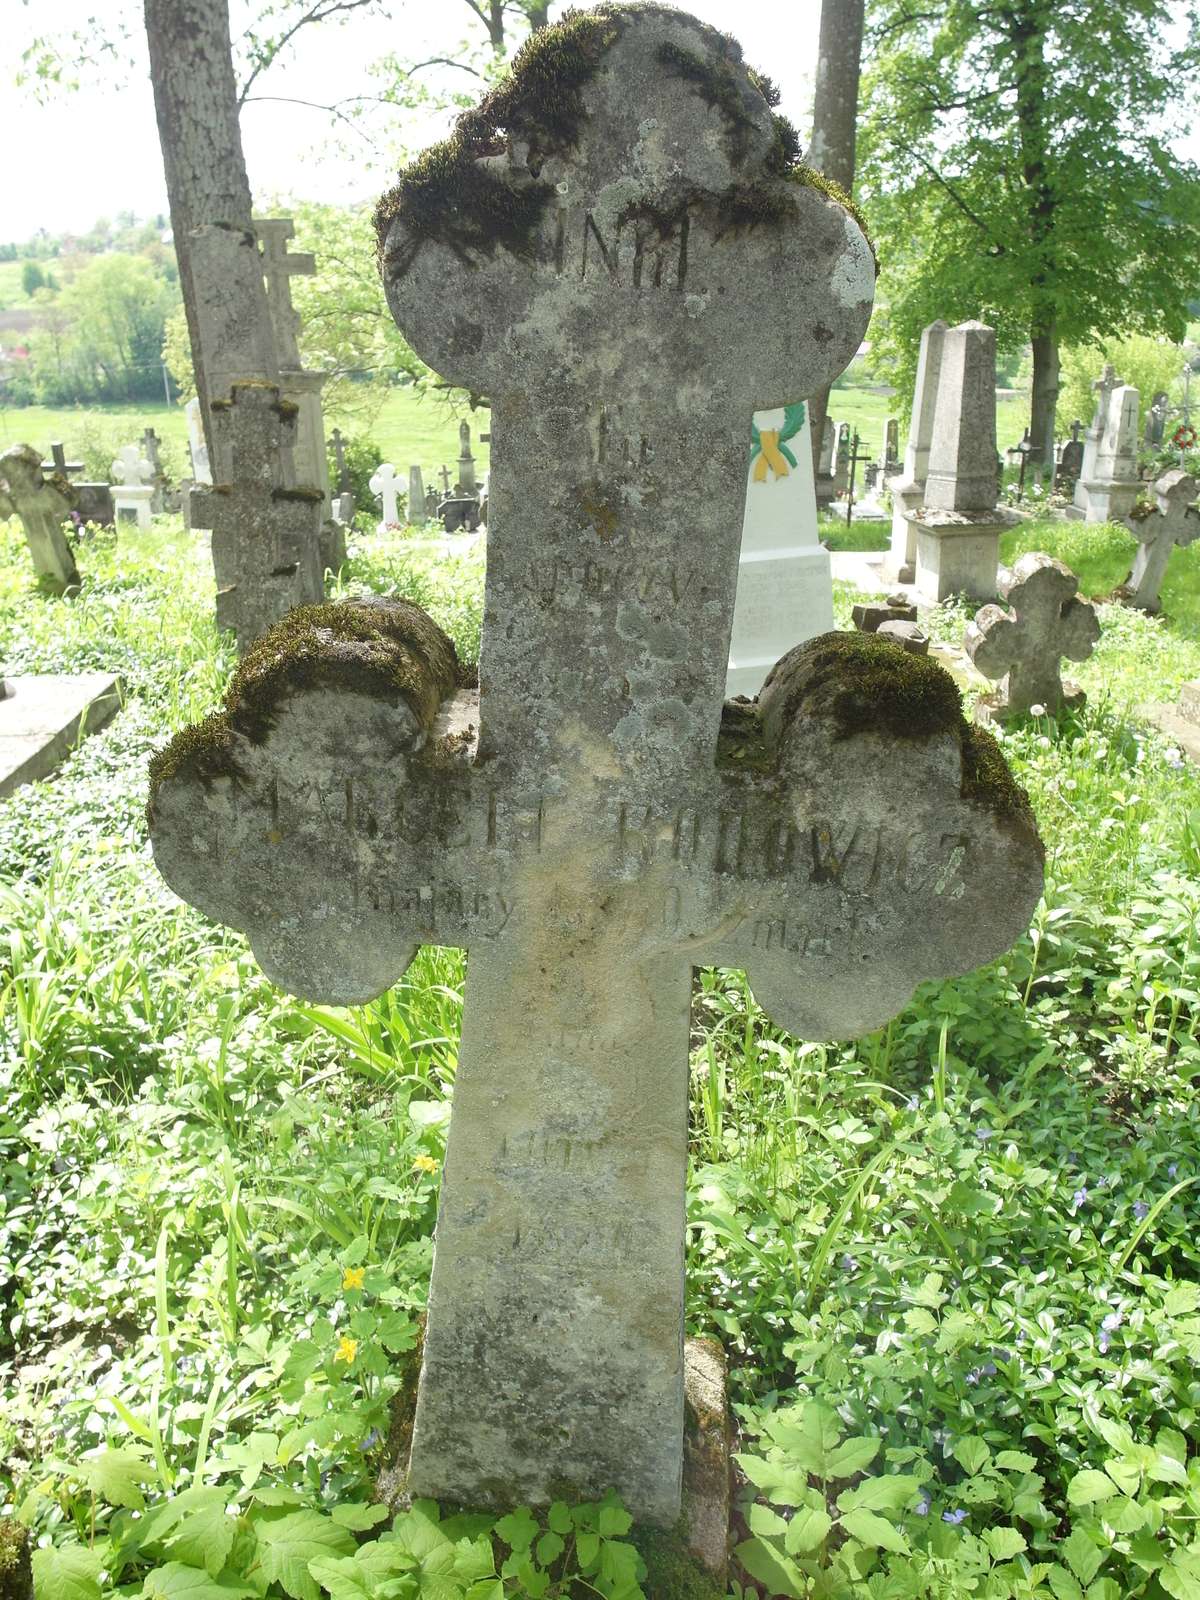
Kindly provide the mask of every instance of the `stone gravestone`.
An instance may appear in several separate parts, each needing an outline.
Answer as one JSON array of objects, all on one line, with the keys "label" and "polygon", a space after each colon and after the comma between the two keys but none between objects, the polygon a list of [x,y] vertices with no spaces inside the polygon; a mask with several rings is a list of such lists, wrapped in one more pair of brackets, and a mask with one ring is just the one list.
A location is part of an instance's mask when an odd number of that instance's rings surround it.
[{"label": "stone gravestone", "polygon": [[885,478],[893,476],[899,468],[899,423],[897,418],[890,418],[886,420],[881,461],[881,471]]},{"label": "stone gravestone", "polygon": [[827,415],[823,425],[822,443],[816,473],[815,491],[819,513],[827,511],[835,497],[834,474],[834,457],[837,440],[837,424]]},{"label": "stone gravestone", "polygon": [[292,301],[291,278],[298,275],[311,276],[316,272],[315,258],[311,252],[298,252],[288,249],[296,227],[290,218],[255,218],[254,228],[259,247],[282,395],[298,409],[292,455],[295,486],[321,492],[323,513],[319,537],[319,558],[322,569],[337,572],[347,558],[343,518],[334,517],[325,438],[321,394],[327,374],[304,369],[299,344],[300,318]]},{"label": "stone gravestone", "polygon": [[458,470],[457,489],[465,496],[472,496],[476,495],[477,485],[474,458],[471,451],[470,428],[465,419],[460,422],[459,430],[460,438],[460,452],[458,460]]},{"label": "stone gravestone", "polygon": [[27,445],[16,445],[0,454],[0,517],[18,516],[23,525],[35,571],[52,585],[62,588],[78,585],[79,577],[71,547],[62,528],[74,507],[73,491],[66,478],[45,479],[39,452]]},{"label": "stone gravestone", "polygon": [[1084,448],[1079,436],[1083,429],[1082,421],[1076,420],[1072,425],[1072,438],[1064,443],[1059,455],[1055,477],[1055,491],[1072,498],[1082,469]]},{"label": "stone gravestone", "polygon": [[212,554],[217,587],[216,619],[219,626],[234,630],[240,654],[271,624],[323,589],[317,538],[324,500],[318,490],[291,487],[282,481],[296,422],[296,406],[283,399],[277,386],[260,381],[233,384],[230,401],[213,401],[212,416],[218,459],[230,461],[230,483],[191,490],[191,515],[193,526],[212,529]]},{"label": "stone gravestone", "polygon": [[73,478],[84,471],[84,462],[68,462],[63,444],[55,441],[51,446],[51,460],[41,462],[44,474],[57,475],[68,481],[74,498],[73,509],[81,522],[110,528],[115,523],[115,510],[111,487],[107,482],[70,482]]},{"label": "stone gravestone", "polygon": [[[949,676],[885,643],[848,634],[810,641],[777,665],[756,707],[722,710],[750,416],[829,383],[857,350],[870,313],[874,263],[856,223],[817,186],[782,176],[777,125],[732,41],[681,13],[652,6],[581,14],[534,35],[502,96],[461,120],[457,139],[411,169],[379,208],[387,296],[406,339],[448,381],[491,397],[491,522],[478,690],[460,688],[452,645],[420,609],[398,601],[321,607],[284,622],[243,663],[220,716],[179,736],[154,763],[149,818],[156,859],[168,881],[209,915],[246,930],[265,971],[293,991],[340,1005],[367,1001],[401,976],[420,941],[469,946],[470,970],[408,1481],[410,1493],[488,1506],[617,1489],[635,1515],[670,1525],[679,1517],[684,1425],[683,1282],[690,986],[695,963],[742,965],[771,1016],[803,1038],[846,1037],[881,1025],[925,978],[963,972],[1003,950],[1023,929],[1042,888],[1041,850],[1028,806],[987,735],[966,725]],[[730,225],[748,193],[756,225]]]},{"label": "stone gravestone", "polygon": [[1026,716],[1036,707],[1053,717],[1064,704],[1079,706],[1085,698],[1082,691],[1061,681],[1059,663],[1062,657],[1078,662],[1089,658],[1100,636],[1100,624],[1093,604],[1078,595],[1078,579],[1064,564],[1043,553],[1028,553],[1019,558],[1014,568],[1001,574],[998,590],[1005,605],[984,605],[965,631],[964,646],[972,662],[986,677],[1003,680],[999,694],[979,700],[976,713],[984,720]]},{"label": "stone gravestone", "polygon": [[409,483],[407,507],[408,520],[411,525],[424,520],[426,498],[424,490],[422,468],[418,465],[411,465],[409,472]]},{"label": "stone gravestone", "polygon": [[425,490],[425,521],[436,520],[438,513],[439,497],[435,488],[431,485]]},{"label": "stone gravestone", "polygon": [[1178,546],[1188,546],[1200,536],[1200,511],[1195,504],[1199,487],[1195,478],[1181,469],[1172,469],[1161,475],[1154,486],[1155,500],[1135,507],[1125,520],[1125,524],[1139,541],[1139,547],[1127,585],[1130,605],[1152,613],[1160,609],[1160,590],[1172,552]]},{"label": "stone gravestone", "polygon": [[948,326],[939,320],[924,328],[921,339],[909,434],[906,445],[902,474],[889,485],[893,498],[891,545],[883,565],[884,578],[889,582],[913,582],[916,563],[916,528],[910,519],[923,503],[941,367],[943,342]]},{"label": "stone gravestone", "polygon": [[398,479],[395,467],[392,463],[382,463],[369,480],[369,488],[380,500],[382,516],[377,530],[381,532],[399,523],[398,502]]},{"label": "stone gravestone", "polygon": [[1075,498],[1076,506],[1083,509],[1086,522],[1117,520],[1128,516],[1137,500],[1142,487],[1137,464],[1139,404],[1139,391],[1131,385],[1119,385],[1108,391],[1106,417],[1089,464],[1087,447]]},{"label": "stone gravestone", "polygon": [[193,479],[195,483],[203,486],[212,485],[212,477],[208,450],[204,435],[200,400],[194,397],[185,406]]},{"label": "stone gravestone", "polygon": [[726,691],[728,696],[756,697],[774,663],[796,644],[834,628],[831,555],[819,542],[808,407],[802,402],[773,411],[756,413],[754,418]]},{"label": "stone gravestone", "polygon": [[152,504],[156,492],[152,482],[155,469],[136,444],[123,446],[111,465],[114,480],[114,501],[117,523],[134,520],[139,528],[148,529],[152,523]]},{"label": "stone gravestone", "polygon": [[152,468],[152,476],[150,480],[153,491],[151,509],[156,514],[164,513],[168,509],[167,498],[169,487],[169,480],[162,464],[159,439],[153,427],[147,427],[142,434],[142,452]]},{"label": "stone gravestone", "polygon": [[850,424],[845,422],[838,425],[834,465],[834,498],[838,499],[849,493],[850,463],[852,446]]},{"label": "stone gravestone", "polygon": [[932,605],[956,593],[987,600],[995,596],[1000,534],[1016,523],[1016,516],[997,508],[999,481],[996,467],[995,330],[978,322],[969,322],[947,330],[942,337],[942,356],[923,507],[909,516],[916,532],[917,554],[915,583],[921,598]]},{"label": "stone gravestone", "polygon": [[1144,442],[1147,448],[1161,450],[1164,446],[1166,423],[1171,408],[1169,394],[1164,391],[1157,391],[1154,396],[1147,413],[1144,431]]},{"label": "stone gravestone", "polygon": [[1083,455],[1074,497],[1074,504],[1078,512],[1086,512],[1087,504],[1081,485],[1084,478],[1091,479],[1094,475],[1095,462],[1107,421],[1111,393],[1122,383],[1112,363],[1106,363],[1100,378],[1093,382],[1091,388],[1096,397],[1096,403],[1091,423],[1085,433]]}]

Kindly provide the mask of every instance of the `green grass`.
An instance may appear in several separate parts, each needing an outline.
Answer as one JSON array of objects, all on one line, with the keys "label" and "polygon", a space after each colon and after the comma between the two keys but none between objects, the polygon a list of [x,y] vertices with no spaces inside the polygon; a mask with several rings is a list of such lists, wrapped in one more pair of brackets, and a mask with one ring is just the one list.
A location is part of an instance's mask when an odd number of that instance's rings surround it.
[{"label": "green grass", "polygon": [[[896,398],[878,394],[867,388],[849,385],[831,390],[828,414],[838,423],[849,422],[852,429],[858,428],[862,441],[860,448],[874,460],[878,460],[883,448],[885,426],[888,418],[898,414]],[[1020,440],[1028,423],[1028,405],[1024,398],[997,400],[997,435],[998,447],[1002,453]],[[902,428],[900,439],[901,455],[906,441],[906,434]]]},{"label": "green grass", "polygon": [[[1105,606],[1101,647],[1079,670],[1092,698],[1084,716],[1012,729],[1003,748],[1032,797],[1048,850],[1046,895],[1028,934],[997,962],[961,980],[924,984],[892,1024],[855,1044],[801,1043],[774,1027],[739,971],[698,973],[691,1021],[688,1324],[726,1347],[742,1458],[738,1561],[772,1593],[863,1600],[909,1596],[1121,1600],[1188,1596],[1198,1497],[1200,1314],[1200,777],[1128,710],[1200,673],[1200,647],[1182,584],[1167,622]],[[424,950],[402,982],[370,1006],[340,1010],[297,1003],[265,982],[239,936],[215,927],[168,892],[147,853],[143,813],[149,752],[214,705],[234,663],[211,623],[212,577],[201,541],[161,522],[152,533],[94,537],[80,550],[81,592],[61,600],[37,592],[16,527],[0,523],[0,655],[10,672],[108,667],[126,678],[126,707],[47,781],[0,803],[0,1503],[32,1526],[39,1593],[87,1600],[141,1594],[238,1592],[284,1600],[274,1544],[293,1531],[338,1559],[335,1593],[367,1597],[372,1488],[425,1298],[466,968],[460,951]],[[393,537],[355,537],[344,588],[415,595],[473,658],[478,648],[482,563],[418,559]],[[1013,535],[1043,545],[1056,533],[1103,587],[1117,533],[1057,524]],[[404,1593],[460,1595],[446,1536],[421,1531],[439,1564]],[[509,1555],[518,1527],[452,1527]],[[879,1538],[868,1577],[847,1565],[866,1557],[851,1529]],[[944,607],[936,629],[961,633],[964,612]],[[510,1573],[497,1597],[533,1592]]]},{"label": "green grass", "polygon": [[[99,407],[0,407],[0,450],[16,443],[30,443],[47,457],[53,441],[63,440],[70,458],[82,448],[82,442],[102,430],[105,439],[135,441],[147,426],[153,426],[161,438],[174,446],[179,471],[186,456],[187,429],[184,407],[159,402]],[[459,447],[458,428],[460,417],[435,395],[423,395],[408,387],[391,389],[378,417],[367,431],[404,475],[413,461],[422,464],[427,484],[436,480],[431,476],[444,462],[454,477]],[[478,436],[488,430],[488,411],[463,412],[472,429],[472,447],[479,473],[487,470],[491,450]],[[341,420],[343,430],[361,430],[361,422]],[[339,421],[337,416],[326,417],[327,435]]]}]

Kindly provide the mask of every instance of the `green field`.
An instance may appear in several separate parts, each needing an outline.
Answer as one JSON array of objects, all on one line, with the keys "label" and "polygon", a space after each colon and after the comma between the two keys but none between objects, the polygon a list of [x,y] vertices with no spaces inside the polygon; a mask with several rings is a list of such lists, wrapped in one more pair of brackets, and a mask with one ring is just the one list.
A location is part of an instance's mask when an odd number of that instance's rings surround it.
[{"label": "green field", "polygon": [[[427,483],[435,481],[432,475],[445,463],[453,476],[458,450],[458,424],[463,415],[470,423],[478,472],[487,471],[490,450],[479,435],[488,431],[489,411],[454,411],[443,399],[405,387],[392,390],[376,421],[367,428],[361,421],[327,417],[328,428],[340,424],[346,433],[367,432],[403,475],[414,462],[421,465]],[[124,442],[137,438],[145,427],[153,426],[161,438],[176,446],[178,461],[186,462],[186,424],[183,406],[161,402],[102,407],[0,407],[0,449],[24,441],[48,454],[50,444],[58,439],[65,443],[69,456],[82,450],[82,441],[102,430],[116,448],[118,434],[128,435]],[[838,422],[847,421],[860,431],[864,450],[877,457],[887,418],[895,413],[895,399],[869,389],[849,386],[832,392],[829,412]],[[1024,400],[1012,399],[998,402],[998,445],[1003,451],[1020,439],[1027,419]],[[3,271],[14,264],[0,264],[0,304],[3,300]]]}]

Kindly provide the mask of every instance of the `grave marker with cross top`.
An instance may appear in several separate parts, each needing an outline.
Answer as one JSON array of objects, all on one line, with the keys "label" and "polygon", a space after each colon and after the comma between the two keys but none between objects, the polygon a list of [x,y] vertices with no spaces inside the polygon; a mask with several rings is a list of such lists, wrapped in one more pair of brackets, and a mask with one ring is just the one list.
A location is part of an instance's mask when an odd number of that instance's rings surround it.
[{"label": "grave marker with cross top", "polygon": [[884,1023],[923,979],[963,972],[1003,950],[1024,928],[1042,887],[1040,846],[1031,814],[989,736],[967,726],[954,685],[938,667],[864,635],[823,635],[779,662],[755,706],[723,706],[751,415],[827,385],[858,349],[870,313],[875,271],[867,240],[848,211],[787,165],[786,137],[730,40],[681,12],[606,5],[534,34],[510,81],[410,172],[381,208],[384,280],[395,317],[416,351],[450,382],[491,397],[493,448],[483,636],[476,689],[439,628],[407,602],[352,603],[301,610],[258,642],[231,685],[225,714],[183,734],[155,760],[149,816],[156,860],[171,885],[210,916],[246,931],[267,974],[294,992],[341,1005],[365,1001],[399,978],[422,941],[468,947],[466,998],[408,1482],[409,1492],[472,1505],[542,1502],[568,1487],[589,1498],[615,1486],[635,1514],[669,1524],[679,1515],[684,1412],[683,1282],[690,993],[695,964],[745,966],[759,1002],[800,1038],[849,1037]]},{"label": "grave marker with cross top", "polygon": [[1027,715],[1035,705],[1053,717],[1064,703],[1079,705],[1085,696],[1075,687],[1064,689],[1058,664],[1063,657],[1078,662],[1089,658],[1100,636],[1100,624],[1093,604],[1078,595],[1078,579],[1063,563],[1041,552],[1022,555],[1011,571],[1001,571],[997,587],[1005,605],[985,604],[968,627],[963,642],[970,659],[986,677],[1003,680],[1000,693],[979,703],[983,717],[1003,719]]}]

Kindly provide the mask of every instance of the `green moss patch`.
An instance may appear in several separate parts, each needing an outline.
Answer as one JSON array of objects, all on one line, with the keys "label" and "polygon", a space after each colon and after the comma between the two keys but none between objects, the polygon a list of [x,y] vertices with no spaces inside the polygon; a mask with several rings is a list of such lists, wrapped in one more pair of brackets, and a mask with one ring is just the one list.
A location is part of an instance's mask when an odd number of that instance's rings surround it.
[{"label": "green moss patch", "polygon": [[279,703],[290,693],[319,687],[374,696],[395,703],[403,699],[428,729],[444,696],[455,689],[460,671],[454,644],[419,606],[402,600],[304,606],[295,609],[254,643],[235,673],[224,696],[224,710],[181,732],[150,763],[150,815],[160,784],[185,772],[205,783],[224,776],[239,776],[236,754],[240,739],[261,745],[270,733]]},{"label": "green moss patch", "polygon": [[644,1560],[647,1571],[642,1587],[650,1600],[720,1600],[726,1591],[689,1552],[686,1541],[686,1528],[682,1518],[674,1528],[666,1530],[643,1523],[635,1524],[628,1537]]},{"label": "green moss patch", "polygon": [[0,1600],[33,1600],[33,1587],[29,1538],[27,1528],[11,1518],[0,1518]]},{"label": "green moss patch", "polygon": [[[587,12],[568,11],[559,22],[534,33],[515,57],[510,75],[475,107],[461,115],[450,138],[422,153],[381,199],[374,214],[380,261],[391,225],[402,218],[407,236],[402,250],[391,258],[390,267],[401,276],[410,269],[425,242],[436,239],[464,260],[492,256],[499,247],[518,257],[532,257],[540,221],[552,197],[552,187],[537,176],[547,156],[568,153],[577,143],[584,116],[583,91],[631,18],[648,15],[677,19],[680,14],[663,5],[604,3]],[[658,51],[659,63],[688,82],[724,119],[726,150],[734,165],[746,160],[755,124],[755,93],[774,109],[780,96],[770,79],[743,66],[737,41],[702,23],[706,54],[665,42]],[[736,184],[719,205],[719,233],[784,221],[793,211],[785,195],[770,185]],[[799,164],[800,138],[789,120],[775,113],[773,143],[765,165],[766,175],[812,183],[847,207],[866,231],[860,214],[836,186]],[[528,143],[529,180],[516,183],[495,173],[483,159],[502,154],[513,134]]]},{"label": "green moss patch", "polygon": [[872,731],[902,739],[923,739],[954,730],[962,721],[961,696],[951,676],[931,658],[912,655],[875,635],[846,631],[826,634],[799,647],[784,661],[796,663],[786,676],[797,681],[789,685],[783,713],[784,722],[813,712],[834,722],[839,739]]},{"label": "green moss patch", "polygon": [[1016,832],[1035,843],[1040,860],[1045,861],[1045,850],[1038,831],[1036,819],[1027,792],[1015,779],[994,736],[979,725],[964,720],[961,739],[962,759],[962,793],[965,798],[978,801]]}]

